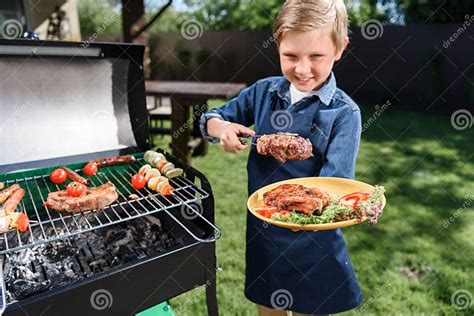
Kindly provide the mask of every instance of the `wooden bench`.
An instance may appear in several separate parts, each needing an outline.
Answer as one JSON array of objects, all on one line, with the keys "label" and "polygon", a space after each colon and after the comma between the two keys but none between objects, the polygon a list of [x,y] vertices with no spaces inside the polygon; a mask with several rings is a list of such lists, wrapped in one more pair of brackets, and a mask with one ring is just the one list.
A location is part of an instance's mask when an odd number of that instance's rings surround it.
[{"label": "wooden bench", "polygon": [[[160,127],[153,127],[150,131],[151,134],[170,134],[172,137],[172,154],[188,164],[191,160],[191,153],[192,149],[204,154],[207,152],[207,142],[202,139],[199,128],[199,120],[202,114],[208,110],[207,101],[215,98],[229,99],[235,96],[247,86],[245,84],[237,83],[230,83],[175,81],[152,81],[150,80],[145,82],[146,94],[155,98],[155,103],[158,98],[169,98],[171,103],[171,113],[154,113],[151,109],[150,119],[161,120],[171,120],[171,129]],[[195,138],[191,141],[191,135]]]}]

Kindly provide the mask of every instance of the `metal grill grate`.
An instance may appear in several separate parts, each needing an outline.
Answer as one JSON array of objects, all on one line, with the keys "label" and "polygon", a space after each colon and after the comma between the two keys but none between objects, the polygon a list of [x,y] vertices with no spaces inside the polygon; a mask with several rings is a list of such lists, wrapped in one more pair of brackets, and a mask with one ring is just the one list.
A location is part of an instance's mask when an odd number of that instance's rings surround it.
[{"label": "metal grill grate", "polygon": [[[215,241],[220,235],[220,230],[209,221],[193,206],[209,196],[208,193],[185,177],[170,178],[170,183],[175,189],[172,196],[164,196],[147,188],[138,191],[133,188],[130,183],[131,176],[139,170],[140,166],[144,163],[143,159],[138,159],[136,163],[103,168],[94,176],[90,178],[92,186],[98,186],[108,181],[112,182],[116,187],[119,194],[119,199],[102,210],[70,214],[49,209],[44,203],[47,199],[48,193],[65,189],[66,185],[56,185],[49,181],[49,174],[6,181],[6,185],[19,184],[26,192],[25,196],[19,206],[19,210],[28,214],[30,221],[29,231],[20,234],[16,229],[12,229],[0,235],[0,254],[4,254],[56,240],[65,238],[129,220],[162,211],[165,212],[194,238],[199,241],[206,242]],[[186,212],[193,213],[194,218],[199,217],[212,227],[215,231],[214,235],[208,239],[201,239],[193,234],[182,221],[172,214],[169,210],[177,207],[186,208]],[[132,194],[136,194],[139,198],[133,201],[127,197]]]}]

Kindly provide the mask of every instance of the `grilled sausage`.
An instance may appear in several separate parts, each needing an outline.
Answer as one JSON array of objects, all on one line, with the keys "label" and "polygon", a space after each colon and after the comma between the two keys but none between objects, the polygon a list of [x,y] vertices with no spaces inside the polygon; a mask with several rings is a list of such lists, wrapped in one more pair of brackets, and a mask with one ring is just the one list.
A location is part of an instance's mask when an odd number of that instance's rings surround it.
[{"label": "grilled sausage", "polygon": [[7,215],[14,212],[25,194],[25,190],[21,188],[15,190],[11,195],[4,205],[4,210]]},{"label": "grilled sausage", "polygon": [[123,155],[125,156],[112,157],[100,159],[97,159],[93,161],[98,167],[101,167],[115,165],[121,164],[132,163],[136,161],[136,157],[129,155]]},{"label": "grilled sausage", "polygon": [[0,204],[1,204],[6,201],[11,194],[15,191],[21,188],[20,187],[18,184],[17,184],[15,184],[7,188],[0,192]]},{"label": "grilled sausage", "polygon": [[83,184],[87,186],[90,182],[89,180],[84,178],[78,174],[74,171],[66,167],[60,167],[65,170],[67,174],[67,177],[72,181],[78,182]]}]

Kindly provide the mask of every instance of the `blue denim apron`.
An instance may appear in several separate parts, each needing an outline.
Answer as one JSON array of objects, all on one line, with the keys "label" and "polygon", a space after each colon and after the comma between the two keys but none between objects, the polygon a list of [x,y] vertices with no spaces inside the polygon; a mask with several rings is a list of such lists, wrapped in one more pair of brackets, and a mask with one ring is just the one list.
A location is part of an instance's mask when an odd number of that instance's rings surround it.
[{"label": "blue denim apron", "polygon": [[[246,283],[245,294],[247,298],[255,303],[276,309],[283,309],[308,314],[336,313],[354,308],[362,302],[362,295],[351,264],[345,242],[339,229],[319,232],[303,231],[295,232],[291,230],[269,225],[247,212],[246,253]],[[251,149],[247,167],[249,180],[248,187],[249,195],[264,186],[274,182],[299,177],[318,176],[322,165],[322,155],[317,151],[324,136],[314,123],[314,107],[309,105],[303,113],[291,112],[283,113],[282,100],[278,97],[273,99],[271,110],[267,110],[260,126],[255,126],[256,135],[282,132],[272,126],[272,119],[275,124],[275,115],[285,115],[293,121],[285,131],[295,133],[311,140],[314,150],[312,159],[297,161],[288,161],[282,164],[273,157],[259,155],[253,145]]]}]

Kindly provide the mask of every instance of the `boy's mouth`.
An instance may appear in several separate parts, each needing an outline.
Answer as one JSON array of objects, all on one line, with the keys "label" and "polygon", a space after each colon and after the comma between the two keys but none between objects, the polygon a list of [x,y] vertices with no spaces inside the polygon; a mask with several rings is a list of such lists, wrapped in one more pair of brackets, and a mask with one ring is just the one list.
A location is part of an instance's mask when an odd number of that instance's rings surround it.
[{"label": "boy's mouth", "polygon": [[296,76],[295,77],[299,83],[307,83],[314,78],[312,77],[303,78]]}]

